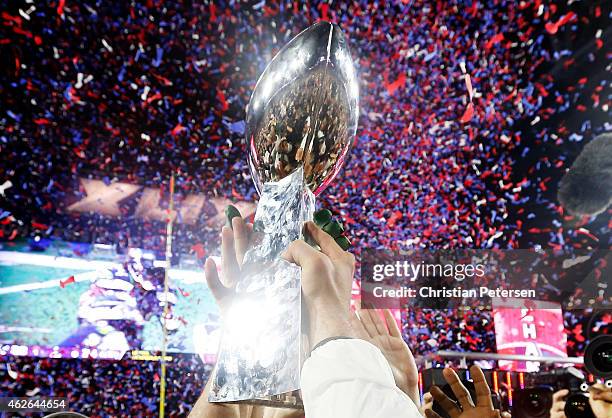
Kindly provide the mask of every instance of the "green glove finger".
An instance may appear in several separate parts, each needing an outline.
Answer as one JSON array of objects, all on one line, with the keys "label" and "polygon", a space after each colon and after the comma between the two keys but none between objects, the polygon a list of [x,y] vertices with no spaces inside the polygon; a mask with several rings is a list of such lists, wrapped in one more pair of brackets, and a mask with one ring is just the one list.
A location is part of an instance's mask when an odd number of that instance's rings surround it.
[{"label": "green glove finger", "polygon": [[335,240],[338,245],[345,251],[346,251],[350,248],[351,244],[350,240],[345,236],[340,236],[335,239]]},{"label": "green glove finger", "polygon": [[241,217],[241,215],[238,209],[232,205],[228,205],[225,210],[226,220],[226,225],[233,229],[232,224],[232,222],[233,218],[237,217]]},{"label": "green glove finger", "polygon": [[332,220],[332,212],[327,209],[322,209],[314,213],[314,221],[317,226],[321,227],[328,223]]},{"label": "green glove finger", "polygon": [[[313,218],[316,225],[322,229],[332,237],[342,249],[346,251],[352,245],[349,239],[343,235],[345,231],[341,223],[333,220],[333,216],[331,211],[327,209],[322,209],[315,212]],[[312,237],[305,237],[305,241],[312,246],[316,248],[316,243],[314,243]]]},{"label": "green glove finger", "polygon": [[340,222],[336,221],[331,221],[326,224],[321,228],[335,239],[339,237],[344,233],[344,229]]}]

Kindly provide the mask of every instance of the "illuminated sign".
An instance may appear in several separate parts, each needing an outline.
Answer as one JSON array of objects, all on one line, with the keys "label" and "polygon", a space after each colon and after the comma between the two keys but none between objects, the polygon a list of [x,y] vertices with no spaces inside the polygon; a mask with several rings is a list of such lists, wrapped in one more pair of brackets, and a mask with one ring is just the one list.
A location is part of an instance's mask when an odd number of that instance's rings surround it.
[{"label": "illuminated sign", "polygon": [[[498,354],[522,355],[536,357],[567,357],[566,347],[567,339],[564,329],[561,305],[556,303],[527,300],[518,305],[515,298],[510,304],[498,299],[493,302],[493,308],[497,348]],[[499,369],[504,370],[534,372],[539,370],[539,363],[534,361],[499,361]]]}]

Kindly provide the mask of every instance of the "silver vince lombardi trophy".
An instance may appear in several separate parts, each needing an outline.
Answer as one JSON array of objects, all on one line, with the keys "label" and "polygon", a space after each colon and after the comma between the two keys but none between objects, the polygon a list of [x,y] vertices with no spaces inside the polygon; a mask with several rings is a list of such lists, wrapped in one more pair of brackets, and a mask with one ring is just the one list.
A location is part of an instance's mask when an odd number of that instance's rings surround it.
[{"label": "silver vince lombardi trophy", "polygon": [[250,170],[260,196],[254,223],[261,233],[245,257],[242,276],[236,288],[236,296],[224,324],[222,339],[209,398],[213,402],[241,401],[268,397],[299,389],[300,370],[303,359],[301,345],[301,283],[299,267],[282,259],[280,255],[292,241],[300,238],[303,223],[313,218],[315,199],[335,178],[343,165],[354,138],[358,117],[358,83],[347,42],[339,26],[326,22],[319,22],[304,30],[283,47],[268,65],[258,81],[247,108],[246,137]]}]

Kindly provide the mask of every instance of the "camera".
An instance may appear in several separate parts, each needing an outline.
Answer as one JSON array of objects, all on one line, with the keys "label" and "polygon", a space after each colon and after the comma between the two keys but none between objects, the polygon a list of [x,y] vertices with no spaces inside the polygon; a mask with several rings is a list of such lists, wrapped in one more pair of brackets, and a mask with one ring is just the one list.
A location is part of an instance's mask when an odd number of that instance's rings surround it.
[{"label": "camera", "polygon": [[589,418],[596,418],[590,406],[588,397],[582,393],[573,393],[568,396],[565,406],[564,410],[565,414],[568,418],[576,418],[580,417]]},{"label": "camera", "polygon": [[584,358],[586,368],[591,374],[608,379],[612,378],[612,335],[599,335],[592,340],[586,347]]},{"label": "camera", "polygon": [[547,418],[552,404],[552,396],[555,391],[567,388],[570,392],[565,405],[565,415],[569,418],[595,418],[586,395],[589,385],[584,379],[584,375],[577,369],[571,367],[566,369],[556,370],[531,376],[526,379],[527,388],[516,391],[512,408],[512,417],[517,418]]},{"label": "camera", "polygon": [[516,418],[548,418],[550,410],[552,406],[552,401],[553,389],[549,386],[537,386],[518,390],[515,393],[514,402],[512,408],[512,416]]},{"label": "camera", "polygon": [[[527,388],[516,391],[511,415],[516,418],[547,418],[552,404],[552,395],[556,390],[568,389],[570,393],[566,400],[564,413],[569,418],[595,418],[590,406],[587,394],[589,386],[581,372],[574,368],[569,368],[536,375],[528,383]],[[607,379],[612,378],[612,335],[599,335],[591,340],[585,350],[584,360],[587,371],[593,375]]]}]

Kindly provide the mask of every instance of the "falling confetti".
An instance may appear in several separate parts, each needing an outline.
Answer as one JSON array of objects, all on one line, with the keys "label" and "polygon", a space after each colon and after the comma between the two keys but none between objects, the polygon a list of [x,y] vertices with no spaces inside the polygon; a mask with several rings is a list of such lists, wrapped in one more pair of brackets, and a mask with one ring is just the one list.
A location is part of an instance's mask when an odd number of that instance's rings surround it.
[{"label": "falling confetti", "polygon": [[60,280],[60,286],[61,288],[65,288],[68,284],[75,283],[75,277],[73,276],[71,276],[64,280]]},{"label": "falling confetti", "polygon": [[[339,23],[347,35],[360,82],[360,117],[356,140],[345,168],[318,200],[321,206],[335,209],[344,221],[358,258],[362,247],[381,248],[610,248],[611,210],[596,217],[579,218],[566,214],[555,197],[559,181],[585,144],[604,131],[612,131],[607,80],[596,72],[611,63],[604,32],[610,25],[608,12],[595,2],[422,2],[412,8],[412,0],[397,2],[286,2],[235,7],[223,2],[178,3],[131,2],[111,6],[59,0],[47,4],[24,1],[9,2],[1,14],[0,50],[6,67],[1,73],[0,116],[0,182],[0,222],[0,243],[7,246],[36,235],[62,236],[69,243],[119,242],[164,253],[163,226],[132,217],[137,201],[127,199],[118,206],[122,217],[68,216],[65,202],[82,200],[86,191],[78,186],[80,178],[96,177],[108,184],[124,181],[159,190],[171,172],[180,172],[175,183],[182,198],[198,193],[208,197],[194,225],[175,228],[176,258],[219,255],[218,212],[211,199],[258,200],[246,161],[245,110],[258,77],[276,51],[298,32],[321,18]],[[156,416],[156,402],[119,390],[127,379],[154,392],[154,368],[146,362],[76,363],[22,359],[15,368],[33,389],[40,386],[45,395],[64,387],[75,395],[71,405],[88,413]],[[439,348],[487,351],[494,349],[493,320],[484,313],[465,318],[450,312],[419,312],[409,319],[403,333],[416,354],[430,352],[433,340]],[[190,358],[179,363],[176,370],[199,370],[190,377],[169,367],[182,391],[169,394],[168,406],[186,416],[207,376],[200,361]],[[82,390],[86,377],[92,387],[109,387],[109,393],[123,392],[121,400],[106,398],[91,403]],[[584,349],[580,314],[572,314],[567,326],[576,356]],[[167,204],[167,192],[156,194],[162,212]],[[72,255],[87,254],[87,247],[73,247]],[[454,330],[445,335],[435,329]],[[35,365],[45,372],[33,374]],[[17,387],[6,385],[11,395]]]}]

